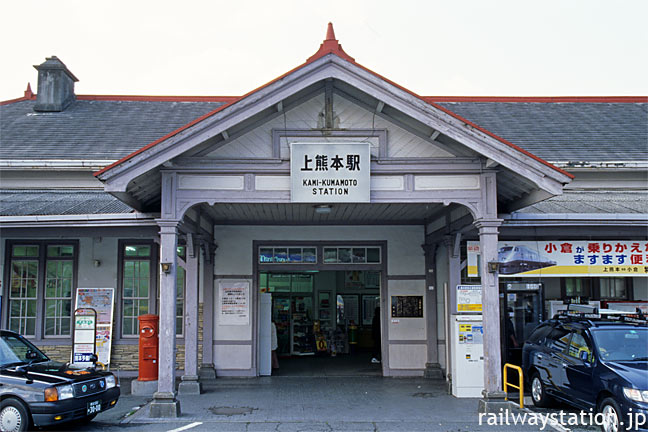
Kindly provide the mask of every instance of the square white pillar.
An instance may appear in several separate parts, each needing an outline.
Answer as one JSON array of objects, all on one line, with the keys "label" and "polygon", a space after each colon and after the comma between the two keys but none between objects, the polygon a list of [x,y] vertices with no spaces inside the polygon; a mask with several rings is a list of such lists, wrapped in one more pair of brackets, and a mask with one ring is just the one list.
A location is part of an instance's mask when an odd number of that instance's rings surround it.
[{"label": "square white pillar", "polygon": [[178,225],[177,221],[170,221],[158,220],[160,231],[160,301],[159,309],[160,313],[159,325],[158,390],[154,395],[154,399],[150,407],[150,417],[178,417],[180,413],[180,403],[175,399],[176,327],[176,306],[177,288],[176,284]]}]

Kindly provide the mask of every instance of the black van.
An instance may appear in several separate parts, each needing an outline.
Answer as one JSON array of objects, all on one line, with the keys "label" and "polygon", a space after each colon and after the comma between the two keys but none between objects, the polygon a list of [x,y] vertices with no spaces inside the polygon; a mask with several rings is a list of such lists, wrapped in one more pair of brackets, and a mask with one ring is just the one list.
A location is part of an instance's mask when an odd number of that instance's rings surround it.
[{"label": "black van", "polygon": [[112,373],[88,369],[75,369],[66,364],[51,361],[48,357],[26,339],[13,331],[0,330],[0,430],[14,432],[25,431],[31,426],[44,426],[76,420],[92,420],[98,413],[114,407],[120,395],[120,390],[115,377]]}]

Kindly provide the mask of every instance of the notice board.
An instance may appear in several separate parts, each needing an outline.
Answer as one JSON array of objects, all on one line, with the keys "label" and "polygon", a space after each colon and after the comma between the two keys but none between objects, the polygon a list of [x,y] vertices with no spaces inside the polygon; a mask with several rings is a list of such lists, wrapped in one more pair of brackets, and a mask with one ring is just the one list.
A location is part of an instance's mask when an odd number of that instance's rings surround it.
[{"label": "notice board", "polygon": [[112,327],[114,308],[114,288],[78,288],[76,295],[76,304],[75,309],[82,308],[91,308],[95,310],[97,314],[96,329],[96,353],[99,362],[103,363],[108,367],[110,363],[112,338]]},{"label": "notice board", "polygon": [[250,286],[249,282],[226,282],[224,281],[219,283],[219,296],[220,300],[219,325],[249,325],[249,320],[250,301],[249,300]]}]

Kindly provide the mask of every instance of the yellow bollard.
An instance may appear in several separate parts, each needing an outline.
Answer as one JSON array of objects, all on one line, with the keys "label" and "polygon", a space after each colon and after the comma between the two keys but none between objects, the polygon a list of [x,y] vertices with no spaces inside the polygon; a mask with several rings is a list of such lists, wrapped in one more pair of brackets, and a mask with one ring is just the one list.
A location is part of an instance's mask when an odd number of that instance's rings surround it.
[{"label": "yellow bollard", "polygon": [[[508,400],[508,388],[509,386],[519,390],[519,403],[520,409],[524,409],[523,398],[524,397],[523,390],[524,386],[522,369],[518,366],[507,363],[504,366],[503,375],[504,391],[507,395],[505,400]],[[514,384],[509,384],[507,380],[508,376],[507,372],[508,368],[512,369],[517,370],[519,379],[519,386],[513,385]]]}]

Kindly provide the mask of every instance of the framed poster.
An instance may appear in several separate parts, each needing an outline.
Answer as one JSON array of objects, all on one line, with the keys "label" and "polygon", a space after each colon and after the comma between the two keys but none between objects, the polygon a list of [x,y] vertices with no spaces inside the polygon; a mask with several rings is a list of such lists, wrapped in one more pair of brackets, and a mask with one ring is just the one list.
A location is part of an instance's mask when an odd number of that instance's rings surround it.
[{"label": "framed poster", "polygon": [[240,281],[236,282],[230,281],[221,281],[219,285],[220,308],[219,315],[219,324],[224,325],[249,325],[249,320],[250,301],[249,301],[250,285],[248,281]]},{"label": "framed poster", "polygon": [[112,339],[112,328],[114,308],[114,288],[78,288],[76,294],[76,304],[75,309],[86,308],[90,308],[96,311],[96,354],[99,362],[104,363],[108,369],[110,363]]},{"label": "framed poster", "polygon": [[391,296],[391,318],[423,318],[423,296],[406,295],[404,296]]}]

